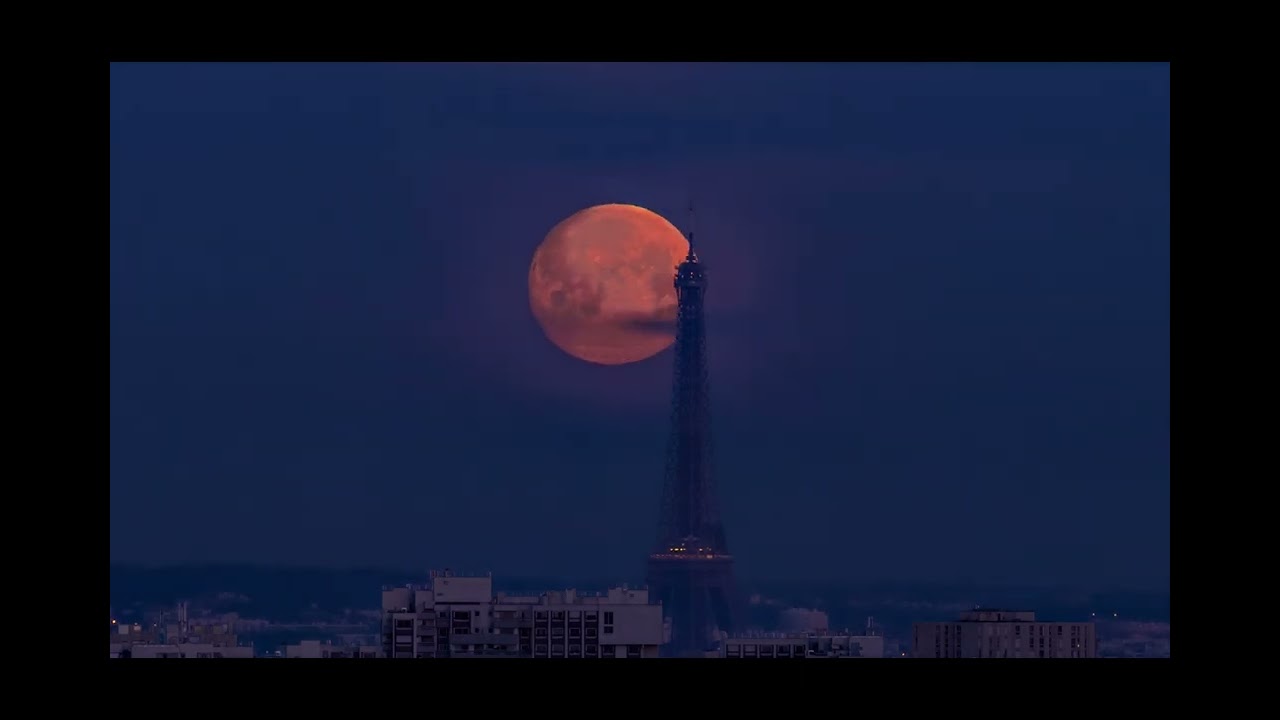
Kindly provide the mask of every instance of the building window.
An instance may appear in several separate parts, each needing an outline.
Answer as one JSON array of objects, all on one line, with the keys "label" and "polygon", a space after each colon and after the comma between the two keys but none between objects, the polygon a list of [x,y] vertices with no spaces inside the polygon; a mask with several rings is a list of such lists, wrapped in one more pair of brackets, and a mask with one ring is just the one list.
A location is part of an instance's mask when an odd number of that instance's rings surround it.
[{"label": "building window", "polygon": [[614,624],[614,612],[609,611],[604,613],[604,623],[608,625]]}]

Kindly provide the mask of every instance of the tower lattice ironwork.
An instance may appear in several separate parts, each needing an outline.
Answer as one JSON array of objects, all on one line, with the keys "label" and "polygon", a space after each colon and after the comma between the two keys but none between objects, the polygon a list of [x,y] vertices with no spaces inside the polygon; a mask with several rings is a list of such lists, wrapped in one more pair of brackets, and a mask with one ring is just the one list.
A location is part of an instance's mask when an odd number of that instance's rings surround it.
[{"label": "tower lattice ironwork", "polygon": [[688,255],[676,270],[674,282],[678,297],[671,421],[656,547],[648,562],[648,583],[652,593],[661,601],[672,630],[667,650],[670,655],[686,655],[702,653],[719,633],[733,630],[734,601],[733,566],[719,512],[713,473],[709,381],[703,304],[706,286],[706,272],[695,251],[691,210]]}]

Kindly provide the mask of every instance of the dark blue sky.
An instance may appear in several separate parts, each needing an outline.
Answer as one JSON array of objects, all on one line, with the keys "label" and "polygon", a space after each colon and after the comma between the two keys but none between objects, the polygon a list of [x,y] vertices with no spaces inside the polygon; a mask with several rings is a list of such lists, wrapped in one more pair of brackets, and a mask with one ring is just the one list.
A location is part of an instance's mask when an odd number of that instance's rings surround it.
[{"label": "dark blue sky", "polygon": [[961,580],[1167,587],[1169,567],[1169,74],[1167,65],[429,65],[113,65],[111,120],[111,557],[116,562],[253,562],[491,569],[500,573],[639,578],[656,531],[671,365],[670,351],[630,367],[589,367],[549,345],[528,310],[525,279],[532,251],[556,221],[603,201],[642,204],[678,222],[690,193],[699,205],[699,249],[712,274],[708,299],[719,485],[729,537],[742,575],[755,578]]}]

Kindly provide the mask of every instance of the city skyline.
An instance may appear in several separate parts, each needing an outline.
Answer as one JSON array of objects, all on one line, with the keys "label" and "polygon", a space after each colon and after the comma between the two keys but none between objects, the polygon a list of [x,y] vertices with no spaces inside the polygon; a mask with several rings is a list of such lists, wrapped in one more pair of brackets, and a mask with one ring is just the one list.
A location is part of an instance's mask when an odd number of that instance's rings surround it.
[{"label": "city skyline", "polygon": [[281,65],[113,65],[111,109],[111,561],[189,564],[245,562],[422,568],[451,564],[513,575],[639,576],[652,545],[669,414],[671,351],[625,367],[591,367],[547,345],[528,309],[524,276],[534,247],[560,218],[600,202],[636,203],[679,223],[687,196],[698,198],[699,241],[716,279],[707,307],[721,505],[741,574],[756,578],[975,581],[1168,587],[1168,399],[1168,65],[455,66]]}]

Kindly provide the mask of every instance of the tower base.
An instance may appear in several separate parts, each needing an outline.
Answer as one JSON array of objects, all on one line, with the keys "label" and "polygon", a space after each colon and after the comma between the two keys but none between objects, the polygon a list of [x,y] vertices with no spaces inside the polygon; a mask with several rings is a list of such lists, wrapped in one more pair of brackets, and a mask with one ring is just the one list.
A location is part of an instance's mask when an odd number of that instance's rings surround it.
[{"label": "tower base", "polygon": [[693,557],[673,557],[669,555],[654,555],[649,558],[647,578],[651,598],[662,602],[664,618],[669,619],[671,635],[663,650],[664,657],[702,657],[719,639],[719,633],[733,632],[736,594],[732,571],[733,561],[730,555],[713,554]]}]

